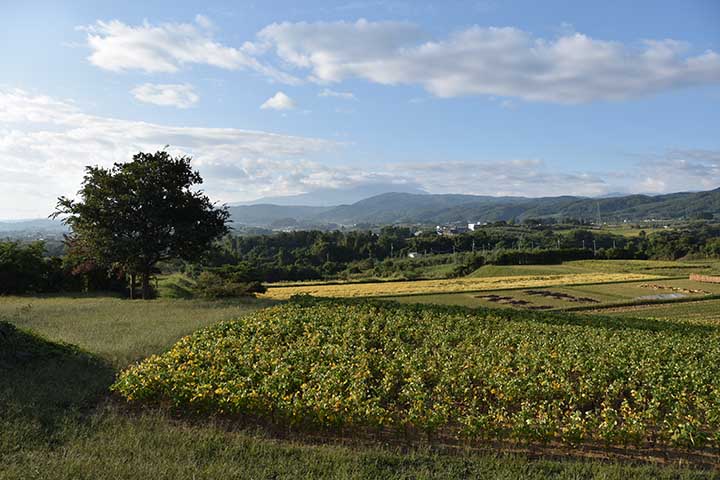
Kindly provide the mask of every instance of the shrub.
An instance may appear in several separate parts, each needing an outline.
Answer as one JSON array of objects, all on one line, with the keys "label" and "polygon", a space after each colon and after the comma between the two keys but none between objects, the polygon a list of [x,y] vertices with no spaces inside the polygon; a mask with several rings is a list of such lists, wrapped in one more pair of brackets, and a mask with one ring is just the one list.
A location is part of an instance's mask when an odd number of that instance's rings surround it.
[{"label": "shrub", "polygon": [[208,299],[215,299],[248,296],[252,296],[256,293],[264,293],[267,289],[259,282],[255,281],[245,282],[241,282],[231,277],[227,277],[215,272],[205,271],[200,274],[196,281],[194,289],[195,293],[199,296]]},{"label": "shrub", "polygon": [[43,242],[36,242],[25,245],[18,242],[0,242],[0,294],[13,294],[34,293],[61,290],[64,286],[66,274],[63,270],[62,262],[55,258],[44,258],[45,246]]}]

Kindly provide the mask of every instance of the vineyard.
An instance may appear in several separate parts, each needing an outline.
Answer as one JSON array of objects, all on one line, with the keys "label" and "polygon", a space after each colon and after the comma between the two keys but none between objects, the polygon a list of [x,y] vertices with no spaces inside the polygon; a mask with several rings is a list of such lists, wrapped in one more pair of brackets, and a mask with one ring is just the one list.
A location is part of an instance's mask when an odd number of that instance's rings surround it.
[{"label": "vineyard", "polygon": [[277,300],[283,300],[299,294],[304,294],[323,297],[368,297],[480,291],[519,288],[623,282],[660,279],[661,276],[638,273],[581,273],[575,274],[513,276],[479,277],[468,277],[449,279],[385,282],[351,284],[311,284],[291,286],[270,286],[264,297]]},{"label": "vineyard", "polygon": [[112,388],[129,401],[174,406],[177,410],[260,417],[276,423],[306,427],[372,428],[449,435],[459,440],[506,439],[533,441],[558,441],[570,444],[593,442],[608,445],[653,445],[695,448],[720,448],[720,379],[714,369],[720,362],[720,332],[710,325],[677,324],[668,322],[507,310],[479,310],[359,300],[296,300],[232,321],[224,321],[183,338],[169,352],[151,357],[125,370]]}]

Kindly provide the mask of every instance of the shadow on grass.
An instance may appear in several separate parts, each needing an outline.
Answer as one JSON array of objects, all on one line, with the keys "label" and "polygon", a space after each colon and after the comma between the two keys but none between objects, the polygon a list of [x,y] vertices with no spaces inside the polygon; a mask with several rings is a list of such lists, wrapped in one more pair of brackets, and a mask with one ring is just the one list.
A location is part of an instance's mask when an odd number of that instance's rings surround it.
[{"label": "shadow on grass", "polygon": [[110,366],[93,356],[73,346],[54,343],[33,334],[20,330],[8,323],[0,322],[0,452],[11,452],[34,443],[52,443],[61,436],[63,430],[74,425],[105,396],[114,378],[114,372]]}]

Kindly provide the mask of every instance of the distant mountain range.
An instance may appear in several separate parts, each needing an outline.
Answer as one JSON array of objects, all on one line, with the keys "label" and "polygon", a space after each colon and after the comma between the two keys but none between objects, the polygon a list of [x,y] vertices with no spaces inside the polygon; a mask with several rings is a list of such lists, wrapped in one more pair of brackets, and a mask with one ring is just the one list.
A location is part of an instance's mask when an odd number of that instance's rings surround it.
[{"label": "distant mountain range", "polygon": [[256,226],[267,226],[284,222],[315,225],[334,223],[344,225],[363,223],[381,224],[404,223],[425,223],[478,222],[531,218],[566,217],[594,220],[600,215],[604,221],[634,221],[652,218],[659,219],[672,219],[696,217],[702,214],[720,214],[720,188],[710,191],[677,193],[662,195],[631,195],[594,198],[571,196],[532,198],[524,197],[500,197],[450,194],[384,193],[346,205],[331,206],[283,205],[265,203],[230,207],[234,223]]},{"label": "distant mountain range", "polygon": [[[332,224],[338,225],[411,223],[434,224],[458,222],[489,222],[503,220],[534,218],[574,218],[594,221],[598,216],[598,210],[603,221],[634,221],[648,219],[670,219],[689,218],[712,214],[720,217],[720,188],[709,191],[673,193],[664,195],[630,195],[595,198],[568,196],[535,198],[396,192],[379,194],[345,205],[317,205],[333,197],[328,191],[315,195],[302,195],[284,199],[283,202],[312,200],[316,205],[284,205],[266,202],[247,205],[229,206],[234,226],[278,227],[287,226],[302,228]],[[0,221],[0,237],[21,232],[61,234],[67,228],[58,221],[47,219],[33,219],[13,221]],[[360,195],[363,190],[349,191],[350,195]]]}]

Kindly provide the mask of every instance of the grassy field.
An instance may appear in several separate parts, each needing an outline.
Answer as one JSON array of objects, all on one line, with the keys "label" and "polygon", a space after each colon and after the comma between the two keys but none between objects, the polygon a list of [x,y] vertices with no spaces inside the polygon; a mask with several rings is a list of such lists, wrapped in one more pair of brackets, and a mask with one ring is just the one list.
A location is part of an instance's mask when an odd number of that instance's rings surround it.
[{"label": "grassy field", "polygon": [[234,318],[272,303],[271,301],[246,300],[209,302],[197,300],[180,301],[171,299],[161,299],[148,302],[130,301],[117,298],[97,297],[71,298],[59,296],[42,298],[24,297],[0,297],[0,320],[9,321],[20,328],[32,330],[54,340],[76,345],[98,356],[115,368],[120,368],[166,348],[183,336],[197,329],[225,319]]},{"label": "grassy field", "polygon": [[[220,320],[240,316],[264,306],[266,302],[229,302],[211,303],[185,300],[127,301],[111,298],[61,298],[5,297],[0,299],[0,320],[41,333],[41,338],[30,336],[34,352],[52,351],[9,365],[3,355],[9,350],[0,349],[0,479],[235,478],[458,478],[538,479],[715,478],[712,472],[581,460],[530,460],[536,453],[495,453],[462,449],[451,453],[426,448],[377,444],[317,444],[257,428],[225,423],[214,418],[179,419],[157,409],[128,410],[107,396],[107,390],[118,370],[144,356],[166,350],[180,336]],[[71,341],[82,346],[83,351],[47,344],[51,341]]]},{"label": "grassy field", "polygon": [[720,324],[720,300],[715,299],[713,300],[677,303],[671,303],[659,305],[651,305],[629,306],[596,310],[592,310],[586,313],[594,314],[609,315],[623,317],[631,317],[678,322],[688,322],[704,324]]},{"label": "grassy field", "polygon": [[709,273],[720,271],[720,261],[668,261],[646,260],[579,260],[566,262],[558,265],[510,265],[506,266],[492,265],[483,266],[469,276],[474,277],[486,277],[522,275],[551,275],[593,273],[639,273],[672,276],[685,276],[691,273]]}]

